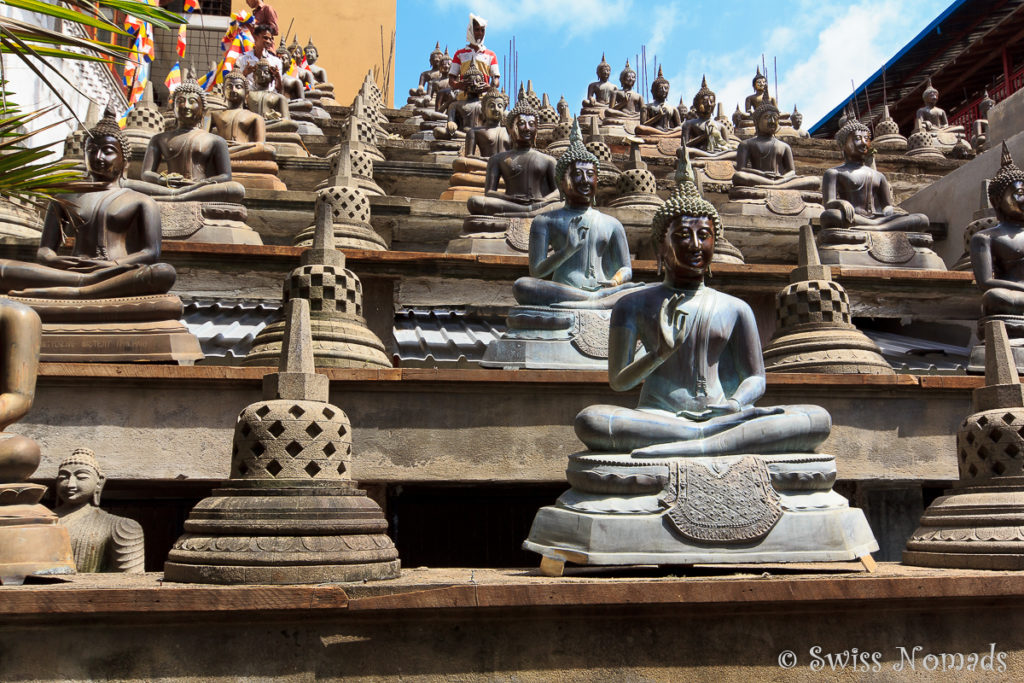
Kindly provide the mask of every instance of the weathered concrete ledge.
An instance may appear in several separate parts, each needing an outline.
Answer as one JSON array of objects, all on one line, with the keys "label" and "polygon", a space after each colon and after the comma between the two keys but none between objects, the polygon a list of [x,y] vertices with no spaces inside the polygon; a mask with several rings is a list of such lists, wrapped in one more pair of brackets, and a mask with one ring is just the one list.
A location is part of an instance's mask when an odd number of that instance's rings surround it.
[{"label": "weathered concrete ledge", "polygon": [[388,582],[297,587],[214,587],[160,583],[160,574],[78,576],[66,584],[2,588],[4,680],[266,680],[571,681],[788,680],[857,679],[867,674],[881,680],[1019,680],[1024,667],[1024,574],[1007,572],[928,570],[881,563],[876,574],[853,573],[851,565],[596,569],[557,579],[542,577],[534,570],[406,569],[402,578]]},{"label": "weathered concrete ledge", "polygon": [[[582,448],[571,427],[576,413],[592,404],[636,405],[637,392],[615,393],[608,387],[605,373],[581,371],[444,370],[407,368],[378,370],[326,370],[331,380],[331,402],[345,410],[353,423],[353,477],[366,483],[461,482],[562,482],[567,455]],[[232,435],[238,411],[260,397],[261,377],[269,368],[206,366],[189,367],[99,364],[42,364],[33,411],[17,425],[16,431],[38,440],[45,455],[40,474],[54,473],[59,459],[78,446],[88,446],[102,455],[109,478],[148,480],[219,480],[228,476]],[[761,405],[808,403],[824,406],[832,415],[833,432],[820,451],[836,454],[840,479],[882,481],[948,481],[957,479],[954,430],[970,410],[970,391],[983,383],[981,377],[812,375],[769,375],[767,394]]]}]

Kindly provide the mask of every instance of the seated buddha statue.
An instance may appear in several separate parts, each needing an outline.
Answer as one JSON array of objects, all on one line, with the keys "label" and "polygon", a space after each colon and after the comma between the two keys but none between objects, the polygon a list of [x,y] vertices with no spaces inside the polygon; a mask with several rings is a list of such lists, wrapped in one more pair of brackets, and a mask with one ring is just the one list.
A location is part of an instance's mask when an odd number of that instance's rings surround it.
[{"label": "seated buddha statue", "polygon": [[692,106],[697,115],[682,122],[680,135],[683,143],[689,150],[691,156],[698,159],[705,158],[728,160],[734,159],[736,154],[736,143],[731,138],[727,129],[722,122],[714,118],[716,101],[716,95],[707,85],[705,76],[702,80],[702,86],[693,99]]},{"label": "seated buddha statue", "polygon": [[752,81],[754,93],[746,97],[744,101],[744,111],[750,116],[762,104],[767,101],[777,106],[777,101],[769,94],[767,86],[767,80],[758,67],[756,74]]},{"label": "seated buddha statue", "polygon": [[603,119],[610,122],[619,123],[626,121],[639,121],[644,102],[641,94],[634,91],[637,76],[635,70],[630,67],[628,58],[626,64],[619,77],[621,87],[615,91],[611,105],[603,113]]},{"label": "seated buddha statue", "polygon": [[464,139],[469,128],[473,127],[481,117],[481,96],[489,90],[489,86],[483,74],[477,67],[475,59],[469,66],[468,70],[461,75],[461,92],[465,93],[465,98],[454,100],[449,104],[447,114],[447,121],[444,126],[433,127],[433,135],[435,139]]},{"label": "seated buddha statue", "polygon": [[246,109],[248,89],[248,78],[236,68],[223,79],[223,93],[228,106],[224,109],[211,112],[208,119],[210,131],[216,133],[228,141],[233,180],[250,189],[262,189],[285,190],[286,186],[278,177],[278,166],[275,160],[276,152],[272,146],[266,144],[266,132],[264,118]]},{"label": "seated buddha statue", "polygon": [[[125,180],[123,185],[154,198],[161,210],[164,238],[209,242],[261,244],[260,236],[245,224],[247,213],[241,202],[245,195],[245,187],[232,178],[230,148],[225,138],[202,129],[201,125],[205,118],[205,93],[194,79],[188,78],[173,92],[172,103],[176,124],[175,129],[159,133],[150,140],[142,166],[140,180]],[[159,171],[162,165],[166,166],[166,171]]]},{"label": "seated buddha statue", "polygon": [[262,59],[257,63],[252,77],[253,83],[249,90],[246,105],[248,109],[263,117],[265,121],[268,141],[275,144],[278,155],[301,156],[308,156],[298,131],[300,126],[291,118],[288,98],[274,89],[275,75],[269,62]]},{"label": "seated buddha statue", "polygon": [[325,69],[317,64],[319,54],[318,50],[310,37],[303,51],[309,71],[314,76],[314,84],[313,89],[317,90],[323,94],[321,101],[325,99],[330,101],[323,103],[328,104],[333,103],[334,93],[334,86],[329,80]]},{"label": "seated buddha statue", "polygon": [[836,140],[843,152],[844,164],[827,170],[823,175],[821,189],[825,210],[820,216],[821,231],[817,238],[822,263],[911,268],[945,269],[942,261],[930,248],[933,239],[926,232],[930,222],[925,214],[908,214],[894,205],[890,186],[885,176],[866,162],[870,150],[871,133],[867,127],[854,118],[846,123],[836,135]]},{"label": "seated buddha statue", "polygon": [[[525,100],[520,100],[508,116],[508,127],[512,148],[491,157],[487,164],[484,196],[470,197],[467,202],[468,211],[474,215],[507,216],[522,216],[535,214],[558,200],[558,190],[555,178],[555,160],[535,149],[537,126],[536,113]],[[504,182],[505,191],[498,191],[499,180]]]},{"label": "seated buddha statue", "polygon": [[[87,177],[91,184],[85,191],[67,195],[63,201],[49,203],[37,256],[38,264],[4,259],[0,260],[0,291],[11,296],[44,299],[93,299],[161,294],[167,293],[175,281],[176,273],[171,265],[158,262],[161,247],[160,210],[151,198],[127,187],[133,183],[122,178],[131,146],[117,124],[115,112],[108,108],[100,122],[91,129],[85,144]],[[72,255],[58,254],[66,236],[75,236]]]},{"label": "seated buddha statue", "polygon": [[[437,41],[434,49],[429,56],[430,68],[419,75],[417,86],[409,90],[407,104],[416,107],[426,107],[431,106],[433,99],[432,85],[441,78],[442,74],[440,67],[443,54]],[[443,77],[447,78],[446,72]]]},{"label": "seated buddha statue", "polygon": [[598,80],[589,84],[586,99],[582,101],[580,116],[595,115],[603,118],[603,112],[613,104],[615,94],[618,89],[614,84],[609,82],[612,67],[606,62],[604,53],[596,71]]},{"label": "seated buddha statue", "polygon": [[281,86],[281,92],[288,101],[290,118],[297,123],[299,135],[321,135],[324,133],[317,123],[330,119],[330,115],[324,109],[305,97],[305,88],[302,82],[294,75],[296,71],[290,52],[283,45],[278,51],[278,58],[282,61]]},{"label": "seated buddha statue", "polygon": [[567,151],[557,161],[555,173],[556,181],[565,198],[564,207],[541,214],[531,223],[529,243],[530,276],[517,279],[513,286],[513,293],[517,302],[524,305],[549,305],[566,302],[594,301],[609,297],[631,286],[632,273],[625,230],[618,220],[591,207],[596,199],[599,159],[584,146],[578,122],[574,122]]},{"label": "seated buddha statue", "polygon": [[950,125],[945,110],[937,106],[939,91],[933,87],[929,77],[923,95],[924,106],[917,110],[915,120],[915,128],[931,134],[936,146],[943,150],[951,150],[965,133],[963,126],[959,125]]},{"label": "seated buddha statue", "polygon": [[463,154],[454,161],[449,188],[441,195],[441,199],[452,200],[464,200],[473,195],[483,195],[485,186],[487,162],[490,157],[510,149],[511,141],[504,121],[507,96],[500,91],[491,89],[486,92],[480,102],[479,120],[468,130]]},{"label": "seated buddha statue", "polygon": [[78,448],[60,462],[56,481],[57,505],[55,510],[62,526],[68,529],[77,571],[83,573],[109,572],[140,573],[144,572],[144,537],[142,528],[135,520],[110,514],[99,507],[105,479],[92,450],[85,448]]},{"label": "seated buddha statue", "polygon": [[573,121],[568,148],[559,158],[555,171],[558,184],[566,199],[563,206],[534,218],[529,229],[529,276],[516,279],[512,292],[519,305],[512,308],[506,319],[506,331],[487,348],[481,362],[484,367],[521,368],[606,369],[608,356],[603,350],[611,308],[618,296],[638,284],[630,282],[632,273],[625,230],[618,220],[591,207],[596,197],[600,161],[584,145],[577,121]]},{"label": "seated buddha statue", "polygon": [[983,290],[982,307],[984,316],[1015,316],[1021,319],[1013,325],[1006,325],[1012,338],[1024,337],[1024,226],[1024,172],[1015,165],[1004,141],[1000,169],[990,181],[988,187],[989,200],[999,222],[995,225],[978,231],[970,239],[971,262],[977,284]]},{"label": "seated buddha statue", "polygon": [[[0,259],[0,292],[33,308],[43,321],[42,354],[44,360],[89,362],[104,361],[192,362],[203,358],[198,342],[181,321],[182,300],[168,293],[176,278],[175,268],[159,261],[161,250],[161,203],[131,188],[149,184],[122,178],[130,152],[130,143],[117,124],[115,112],[109,108],[103,118],[91,129],[85,143],[86,181],[77,190],[49,203],[35,263]],[[58,252],[69,236],[75,239],[70,255]],[[227,158],[226,142],[218,138]],[[214,184],[202,188],[215,191]]]},{"label": "seated buddha statue", "polygon": [[810,452],[828,436],[832,422],[826,410],[811,405],[755,407],[754,403],[764,395],[766,384],[761,348],[753,311],[744,301],[705,286],[704,279],[712,259],[715,241],[722,233],[721,221],[713,205],[702,198],[689,180],[657,212],[652,222],[652,236],[664,282],[623,295],[613,307],[609,340],[609,381],[614,390],[625,391],[642,385],[637,409],[603,405],[589,406],[576,417],[576,434],[593,451],[628,453],[634,458]]},{"label": "seated buddha statue", "polygon": [[661,66],[659,66],[658,74],[651,86],[652,101],[645,104],[641,112],[640,122],[635,129],[635,134],[644,137],[660,137],[678,134],[680,130],[682,123],[678,108],[667,103],[670,86],[669,81],[663,77]]},{"label": "seated buddha statue", "polygon": [[756,135],[740,142],[737,148],[735,162],[736,170],[732,178],[733,186],[766,187],[782,189],[817,189],[819,185],[817,178],[808,176],[797,176],[791,147],[775,136],[779,128],[779,112],[774,103],[766,101],[755,110],[753,117],[756,129]]},{"label": "seated buddha statue", "polygon": [[623,293],[612,306],[607,344],[609,384],[616,392],[640,388],[637,408],[596,404],[583,409],[575,418],[575,433],[588,449],[569,455],[566,475],[571,488],[536,514],[524,548],[542,554],[541,573],[560,575],[567,561],[590,565],[730,563],[789,561],[831,561],[860,558],[878,548],[865,518],[830,488],[835,475],[835,456],[813,452],[830,435],[831,418],[822,407],[811,405],[755,406],[765,393],[766,377],[754,312],[745,301],[707,287],[705,280],[722,224],[714,206],[700,196],[688,170],[674,195],[654,214],[651,233],[663,281]]},{"label": "seated buddha statue", "polygon": [[988,113],[995,104],[995,102],[985,89],[982,101],[978,104],[979,118],[972,123],[971,145],[976,153],[980,153],[988,149],[988,141],[989,130]]}]

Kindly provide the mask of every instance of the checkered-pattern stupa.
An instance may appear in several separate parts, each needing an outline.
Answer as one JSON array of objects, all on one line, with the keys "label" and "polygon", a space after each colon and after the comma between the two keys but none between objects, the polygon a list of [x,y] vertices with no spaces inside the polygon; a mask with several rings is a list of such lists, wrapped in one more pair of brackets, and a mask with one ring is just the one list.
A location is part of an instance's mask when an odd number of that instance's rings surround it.
[{"label": "checkered-pattern stupa", "polygon": [[796,372],[842,374],[895,374],[883,357],[877,345],[855,327],[852,321],[849,298],[844,288],[832,280],[829,266],[820,265],[811,226],[801,227],[800,238],[799,264],[791,276],[791,283],[777,295],[777,331],[764,350],[766,372]]},{"label": "checkered-pattern stupa", "polygon": [[[369,206],[364,196],[360,203],[357,190],[341,204],[337,203],[334,191],[350,189],[333,187],[318,191],[316,203],[316,223],[312,246],[303,253],[301,265],[290,273],[284,284],[283,303],[300,298],[309,302],[315,364],[324,367],[369,368],[392,367],[380,338],[369,329],[363,315],[362,286],[357,276],[345,267],[345,256],[335,245],[335,221],[339,220],[337,211],[364,221],[368,227]],[[258,334],[244,362],[248,365],[273,365],[280,359],[285,335],[285,320],[270,324]]]}]

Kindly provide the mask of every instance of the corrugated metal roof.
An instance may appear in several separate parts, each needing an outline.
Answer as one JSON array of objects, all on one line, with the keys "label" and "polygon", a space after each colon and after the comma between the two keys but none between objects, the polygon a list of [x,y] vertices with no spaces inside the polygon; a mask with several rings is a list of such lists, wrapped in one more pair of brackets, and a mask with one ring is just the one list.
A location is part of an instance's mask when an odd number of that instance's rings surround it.
[{"label": "corrugated metal roof", "polygon": [[429,367],[476,364],[481,360],[488,344],[502,335],[505,330],[504,318],[497,318],[462,309],[447,308],[443,309],[406,309],[396,312],[394,334],[397,346],[397,354],[400,365],[407,366],[425,365]]},{"label": "corrugated metal roof", "polygon": [[222,301],[209,299],[183,299],[184,309],[183,319],[190,332],[198,338],[203,352],[209,358],[244,358],[251,347],[255,336],[268,324],[280,316],[281,301],[251,300]]},{"label": "corrugated metal roof", "polygon": [[879,346],[885,359],[897,372],[949,374],[961,374],[965,372],[971,348],[948,344],[891,333],[863,329],[863,332]]}]

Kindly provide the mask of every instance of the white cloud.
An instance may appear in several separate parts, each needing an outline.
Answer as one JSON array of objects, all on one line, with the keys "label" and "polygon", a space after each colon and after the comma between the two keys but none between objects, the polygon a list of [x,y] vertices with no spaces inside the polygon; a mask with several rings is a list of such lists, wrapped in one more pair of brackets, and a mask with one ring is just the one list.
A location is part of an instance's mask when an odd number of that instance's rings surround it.
[{"label": "white cloud", "polygon": [[664,46],[666,41],[672,34],[679,22],[679,8],[677,2],[655,8],[652,21],[653,27],[652,33],[646,44],[647,54],[652,57],[657,54]]},{"label": "white cloud", "polygon": [[536,0],[435,0],[440,9],[447,10],[457,6],[466,7],[466,20],[468,24],[468,13],[472,12],[486,19],[490,28],[500,26],[504,30],[519,26],[535,26],[541,21],[545,27],[564,30],[568,37],[606,27],[628,20],[633,4],[632,0]]}]

